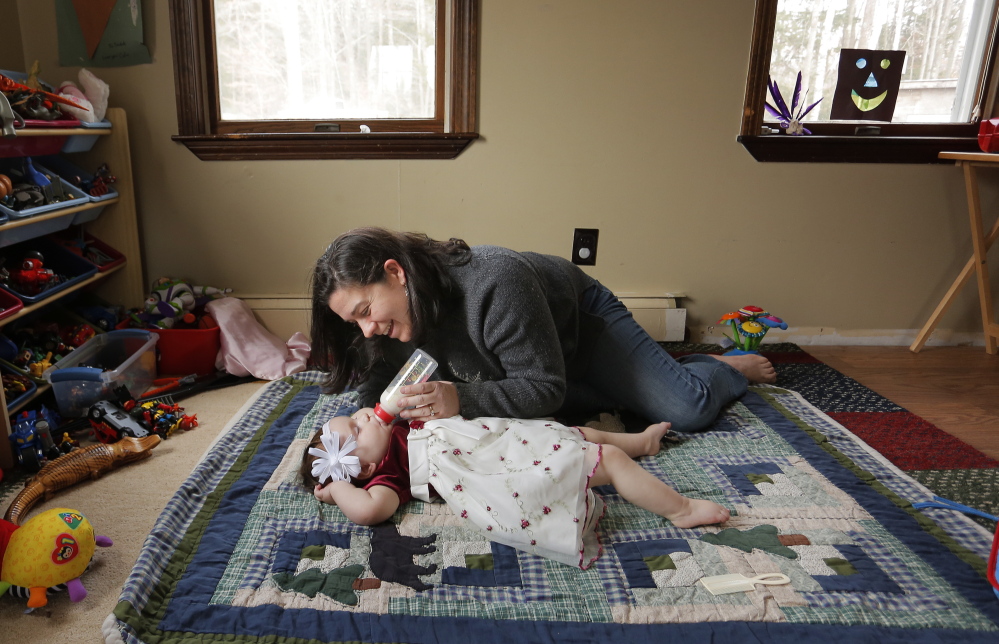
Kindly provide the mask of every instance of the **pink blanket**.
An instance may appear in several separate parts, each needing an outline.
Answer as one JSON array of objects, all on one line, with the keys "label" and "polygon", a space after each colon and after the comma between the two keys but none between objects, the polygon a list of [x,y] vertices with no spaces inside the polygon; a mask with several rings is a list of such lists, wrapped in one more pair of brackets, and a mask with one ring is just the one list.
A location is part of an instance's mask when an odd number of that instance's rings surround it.
[{"label": "pink blanket", "polygon": [[297,332],[285,343],[268,331],[258,322],[249,306],[242,300],[232,297],[225,297],[208,302],[206,309],[215,319],[221,330],[221,348],[216,361],[216,367],[236,376],[252,375],[260,379],[273,380],[305,370],[311,349],[310,343],[303,333]]}]

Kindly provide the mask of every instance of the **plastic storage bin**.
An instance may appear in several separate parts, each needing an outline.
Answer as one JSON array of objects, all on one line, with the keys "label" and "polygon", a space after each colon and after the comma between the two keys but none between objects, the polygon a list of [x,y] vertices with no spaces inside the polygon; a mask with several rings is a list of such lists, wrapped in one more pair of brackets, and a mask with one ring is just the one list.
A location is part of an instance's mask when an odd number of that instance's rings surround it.
[{"label": "plastic storage bin", "polygon": [[[64,153],[68,153],[89,151],[94,145],[99,137],[97,133],[92,135],[71,135],[65,142],[61,150]],[[110,130],[112,126],[109,120],[105,119],[98,122],[81,122],[76,127],[95,130]]]},{"label": "plastic storage bin", "polygon": [[212,374],[216,371],[215,365],[217,356],[221,346],[219,325],[209,317],[210,322],[205,329],[155,329],[151,331],[159,336],[158,349],[158,373],[165,375],[184,376],[194,374],[201,376]]},{"label": "plastic storage bin", "polygon": [[[16,211],[0,205],[0,211],[8,215],[10,219],[15,220],[90,202],[89,195],[62,178],[58,173],[49,168],[43,162],[32,159],[32,166],[39,172],[49,177],[53,181],[59,181],[69,199],[57,203],[38,206]],[[19,160],[10,160],[0,163],[0,170],[6,174],[12,170],[17,173],[22,172],[23,163]]]},{"label": "plastic storage bin", "polygon": [[104,242],[88,234],[84,234],[81,239],[80,235],[72,235],[70,230],[51,237],[54,241],[71,252],[86,259],[97,266],[99,272],[105,272],[124,263],[126,259],[124,255]]},{"label": "plastic storage bin", "polygon": [[4,289],[25,303],[32,304],[39,302],[96,274],[98,270],[94,264],[60,246],[49,239],[34,239],[12,246],[0,251],[0,257],[6,258],[5,265],[11,267],[20,266],[24,253],[35,249],[44,256],[44,268],[50,268],[57,273],[65,276],[66,280],[36,294],[22,294],[13,286],[0,285]]},{"label": "plastic storage bin", "polygon": [[[10,139],[3,139],[0,145],[0,157],[19,157],[58,153],[68,141],[68,136],[52,135],[54,136],[17,136]],[[81,126],[81,122],[77,119],[64,113],[64,118],[59,120],[51,121],[32,119],[25,119],[25,128],[32,129],[38,128],[53,129],[77,128]],[[23,84],[27,78],[27,73],[9,70],[0,70],[0,73],[14,81]],[[56,91],[52,86],[39,79],[46,91]]]},{"label": "plastic storage bin", "polygon": [[23,302],[13,294],[0,289],[0,319],[8,318],[19,312],[24,306]]},{"label": "plastic storage bin", "polygon": [[[26,368],[14,363],[21,346],[25,344],[25,337],[21,335],[23,330],[30,329],[34,331],[34,338],[44,331],[56,331],[63,342],[69,341],[66,348],[51,358],[53,366],[76,350],[78,344],[82,347],[86,342],[80,343],[78,338],[84,338],[88,335],[96,335],[105,333],[105,331],[87,321],[71,310],[58,304],[54,304],[15,321],[4,328],[4,334],[0,335],[0,363],[10,367],[14,372],[29,378],[38,384],[45,384],[46,380],[41,372],[36,376]],[[28,344],[37,349],[41,349],[38,342]],[[85,335],[76,335],[81,329]],[[16,343],[12,338],[18,339]]]},{"label": "plastic storage bin", "polygon": [[[78,180],[88,182],[92,180],[94,175],[88,172],[59,156],[47,156],[38,159],[38,161],[75,187]],[[105,206],[98,206],[75,213],[71,223],[75,225],[92,221],[98,217]],[[91,203],[102,203],[117,198],[118,193],[113,184],[108,186],[108,191],[105,195],[96,196],[85,193]]]},{"label": "plastic storage bin", "polygon": [[133,397],[139,398],[151,385],[156,376],[156,361],[155,348],[158,338],[153,332],[137,329],[112,331],[96,336],[52,367],[45,371],[44,378],[51,384],[61,415],[68,417],[80,417],[86,414],[90,406],[100,400],[114,399],[113,388],[123,384]]}]

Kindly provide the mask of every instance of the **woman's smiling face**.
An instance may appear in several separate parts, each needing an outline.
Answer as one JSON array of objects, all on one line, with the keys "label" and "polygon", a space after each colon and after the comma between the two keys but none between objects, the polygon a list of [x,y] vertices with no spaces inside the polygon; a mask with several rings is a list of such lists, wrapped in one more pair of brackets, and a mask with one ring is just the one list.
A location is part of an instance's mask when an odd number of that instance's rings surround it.
[{"label": "woman's smiling face", "polygon": [[385,267],[385,280],[364,286],[343,287],[333,292],[329,299],[329,308],[346,322],[357,324],[366,338],[382,335],[404,342],[412,340],[412,327],[409,309],[409,302],[405,286],[405,275],[401,267],[395,260],[387,260]]}]

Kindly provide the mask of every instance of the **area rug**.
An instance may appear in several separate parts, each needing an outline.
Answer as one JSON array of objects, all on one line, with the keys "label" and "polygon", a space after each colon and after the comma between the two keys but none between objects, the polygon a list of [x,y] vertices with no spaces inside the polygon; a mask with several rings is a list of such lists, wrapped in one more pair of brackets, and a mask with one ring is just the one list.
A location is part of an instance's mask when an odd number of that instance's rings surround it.
[{"label": "area rug", "polygon": [[[773,362],[778,374],[778,384],[799,393],[810,403],[852,432],[902,470],[940,496],[977,509],[994,516],[999,515],[999,462],[815,358],[794,343],[763,344],[763,354]],[[690,352],[719,353],[723,350],[718,345],[665,343],[668,350],[678,355]],[[996,531],[996,522],[982,517],[972,518],[991,531]]]},{"label": "area rug", "polygon": [[[152,643],[173,642],[578,642],[741,641],[959,642],[999,640],[999,601],[984,576],[992,534],[959,512],[911,506],[934,495],[801,395],[780,387],[756,387],[726,410],[712,428],[641,460],[643,467],[687,495],[715,500],[733,510],[733,519],[721,526],[683,530],[622,500],[611,487],[598,489],[608,508],[599,530],[605,553],[585,572],[489,542],[468,528],[446,505],[410,502],[384,525],[369,529],[351,524],[336,507],[320,505],[299,484],[296,472],[306,440],[327,418],[355,407],[354,395],[325,396],[317,388],[318,374],[308,373],[271,383],[206,456],[170,502],[146,542],[116,608],[103,625],[107,642]],[[790,584],[714,596],[699,581],[703,576],[787,574]]]}]

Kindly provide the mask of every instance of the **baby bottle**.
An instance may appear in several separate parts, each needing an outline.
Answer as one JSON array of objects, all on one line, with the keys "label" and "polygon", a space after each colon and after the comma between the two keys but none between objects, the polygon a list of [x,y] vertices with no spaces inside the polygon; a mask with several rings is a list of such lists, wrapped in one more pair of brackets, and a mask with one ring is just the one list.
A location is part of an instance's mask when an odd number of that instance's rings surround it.
[{"label": "baby bottle", "polygon": [[429,379],[437,367],[437,362],[428,354],[418,348],[411,356],[380,396],[380,402],[375,404],[374,413],[385,423],[391,423],[401,410],[396,401],[403,396],[399,390],[403,386],[425,382]]}]

